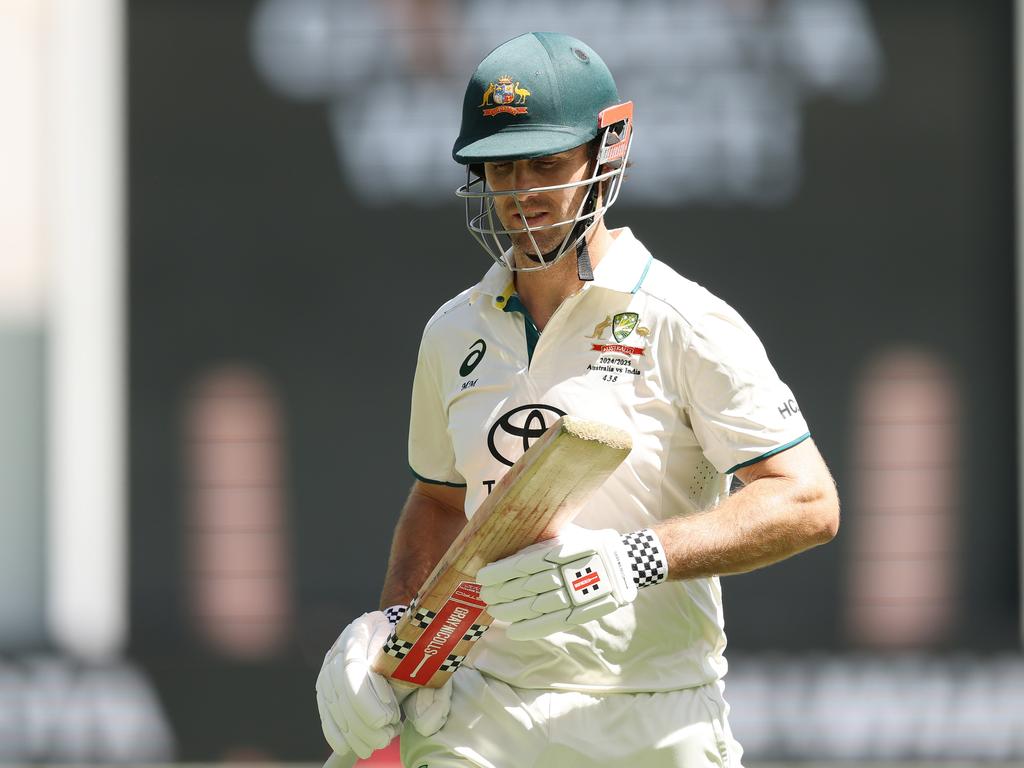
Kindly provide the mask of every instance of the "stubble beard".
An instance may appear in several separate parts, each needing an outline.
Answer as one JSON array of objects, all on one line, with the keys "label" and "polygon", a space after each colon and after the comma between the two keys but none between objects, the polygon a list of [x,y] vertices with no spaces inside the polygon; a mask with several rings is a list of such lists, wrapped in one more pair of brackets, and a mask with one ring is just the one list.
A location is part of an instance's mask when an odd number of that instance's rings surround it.
[{"label": "stubble beard", "polygon": [[[512,232],[510,236],[517,263],[528,267],[542,265],[540,258],[557,250],[576,225],[571,219],[569,222],[556,227],[536,230],[532,232]],[[557,220],[562,221],[573,218],[581,201],[574,199],[571,203],[569,209],[559,212]]]},{"label": "stubble beard", "polygon": [[[543,266],[540,258],[557,250],[576,225],[572,220],[582,204],[583,198],[590,187],[582,187],[577,189],[565,208],[558,213],[557,221],[564,221],[570,219],[568,223],[548,229],[542,229],[531,232],[516,232],[509,235],[512,244],[516,265],[528,267]],[[502,222],[508,229],[508,223]],[[535,240],[537,248],[534,247]]]},{"label": "stubble beard", "polygon": [[[511,239],[518,262],[528,266],[541,264],[540,258],[558,249],[573,225],[570,224],[551,229],[540,230],[532,233],[533,239],[532,241],[529,233],[524,232],[511,234]],[[535,240],[537,248],[533,247]],[[536,252],[539,247],[540,253]]]}]

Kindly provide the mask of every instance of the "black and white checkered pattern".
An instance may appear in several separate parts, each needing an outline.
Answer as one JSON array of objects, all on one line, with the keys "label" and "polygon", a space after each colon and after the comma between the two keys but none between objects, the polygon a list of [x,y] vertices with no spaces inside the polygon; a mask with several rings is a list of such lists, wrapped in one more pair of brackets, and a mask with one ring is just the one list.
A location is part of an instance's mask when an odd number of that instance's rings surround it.
[{"label": "black and white checkered pattern", "polygon": [[462,640],[465,641],[475,642],[486,632],[489,627],[488,625],[473,624],[467,633],[463,636]]},{"label": "black and white checkered pattern", "polygon": [[634,580],[639,588],[657,584],[665,580],[668,572],[667,557],[659,540],[651,529],[643,529],[622,536],[622,541],[626,548],[631,564]]},{"label": "black and white checkered pattern", "polygon": [[394,605],[383,610],[385,616],[393,626],[397,624],[408,608],[403,605]]},{"label": "black and white checkered pattern", "polygon": [[465,655],[455,655],[453,654],[448,656],[444,662],[440,665],[439,670],[441,672],[455,671],[465,659]]},{"label": "black and white checkered pattern", "polygon": [[[588,595],[601,589],[601,583],[599,581],[591,585],[580,590],[583,595]],[[575,577],[579,579],[593,572],[592,567],[587,567],[584,569],[575,571]]]},{"label": "black and white checkered pattern", "polygon": [[403,640],[398,639],[396,635],[392,633],[385,642],[382,648],[386,654],[394,657],[402,660],[413,646],[413,644]]},{"label": "black and white checkered pattern", "polygon": [[435,611],[419,608],[415,612],[411,621],[414,625],[425,629],[437,615]]}]

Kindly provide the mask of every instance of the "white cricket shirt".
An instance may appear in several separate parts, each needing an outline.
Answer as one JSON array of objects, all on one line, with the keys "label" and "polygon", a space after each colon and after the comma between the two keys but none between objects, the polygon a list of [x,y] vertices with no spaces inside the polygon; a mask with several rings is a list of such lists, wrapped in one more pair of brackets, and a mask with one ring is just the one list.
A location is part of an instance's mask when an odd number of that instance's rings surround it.
[{"label": "white cricket shirt", "polygon": [[[652,257],[628,229],[613,230],[614,243],[595,269],[595,280],[564,301],[539,335],[516,295],[510,271],[494,264],[480,283],[444,304],[426,325],[420,349],[412,397],[408,463],[423,481],[466,486],[466,515],[471,517],[493,485],[561,413],[602,421],[626,430],[633,436],[633,451],[574,521],[581,526],[629,532],[713,506],[727,494],[733,470],[790,447],[808,437],[807,426],[790,389],[778,377],[756,335],[730,306]],[[508,641],[500,621],[491,627],[467,663],[518,687],[610,691],[671,690],[701,685],[721,677],[726,671],[724,622],[718,578],[668,582],[640,590],[637,601],[601,619],[539,641]]]}]

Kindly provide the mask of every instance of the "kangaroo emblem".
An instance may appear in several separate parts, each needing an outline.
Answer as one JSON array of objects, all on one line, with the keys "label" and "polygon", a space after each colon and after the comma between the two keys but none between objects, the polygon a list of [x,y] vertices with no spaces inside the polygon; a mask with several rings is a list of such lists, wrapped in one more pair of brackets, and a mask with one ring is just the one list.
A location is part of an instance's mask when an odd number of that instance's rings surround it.
[{"label": "kangaroo emblem", "polygon": [[484,91],[482,103],[477,107],[483,107],[487,105],[492,96],[494,92],[494,83],[490,83],[488,88]]},{"label": "kangaroo emblem", "polygon": [[604,320],[598,323],[595,327],[593,335],[586,338],[601,339],[612,323],[612,318],[609,314]]}]

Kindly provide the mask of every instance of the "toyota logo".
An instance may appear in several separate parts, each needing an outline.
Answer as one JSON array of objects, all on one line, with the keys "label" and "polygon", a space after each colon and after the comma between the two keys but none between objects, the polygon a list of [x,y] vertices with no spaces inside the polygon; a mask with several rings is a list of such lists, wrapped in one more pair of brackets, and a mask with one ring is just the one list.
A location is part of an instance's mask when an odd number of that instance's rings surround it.
[{"label": "toyota logo", "polygon": [[[567,413],[553,406],[542,404],[529,404],[510,410],[497,419],[489,431],[487,443],[491,454],[495,459],[509,467],[513,466],[515,460],[529,449],[530,445],[544,434],[548,427]],[[515,444],[523,447],[511,460],[499,450],[495,443],[495,436],[499,431],[503,434],[517,439]],[[502,441],[507,445],[509,441]]]}]

